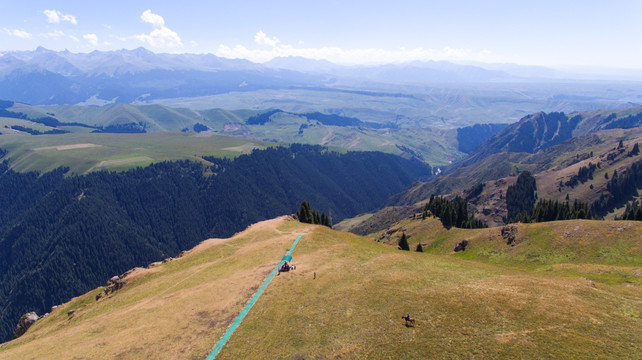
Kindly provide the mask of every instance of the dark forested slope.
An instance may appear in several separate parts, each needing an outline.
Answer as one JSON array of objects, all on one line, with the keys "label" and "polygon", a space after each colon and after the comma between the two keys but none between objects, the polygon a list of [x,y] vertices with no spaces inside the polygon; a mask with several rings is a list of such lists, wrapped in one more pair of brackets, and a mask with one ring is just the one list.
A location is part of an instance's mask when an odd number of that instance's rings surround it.
[{"label": "dark forested slope", "polygon": [[207,158],[213,164],[204,168],[202,164],[184,161],[160,163],[122,173],[98,172],[82,176],[64,177],[65,169],[41,175],[34,173],[15,173],[4,162],[0,171],[0,272],[0,341],[9,339],[19,316],[27,311],[47,312],[50,307],[102,284],[113,275],[178,253],[195,245],[207,236],[227,237],[255,222],[280,215],[294,213],[304,198],[335,221],[377,208],[390,196],[416,180],[430,174],[430,168],[423,163],[377,152],[353,152],[338,154],[321,147],[294,145],[288,148],[280,147],[257,151],[234,160]]}]

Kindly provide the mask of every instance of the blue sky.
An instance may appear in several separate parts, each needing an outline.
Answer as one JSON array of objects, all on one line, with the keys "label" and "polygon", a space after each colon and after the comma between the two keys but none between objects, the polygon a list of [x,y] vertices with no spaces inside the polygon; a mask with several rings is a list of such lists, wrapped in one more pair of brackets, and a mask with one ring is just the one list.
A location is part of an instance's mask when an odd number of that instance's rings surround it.
[{"label": "blue sky", "polygon": [[276,56],[296,55],[342,63],[374,63],[428,60],[507,62],[530,65],[625,68],[642,69],[642,0],[621,1],[547,1],[403,1],[304,1],[273,0],[269,1],[127,1],[14,1],[0,0],[0,51],[31,50],[41,46],[55,50],[67,49],[73,52],[89,52],[95,50],[131,49],[143,46],[155,52],[190,53],[206,53],[261,62]]}]

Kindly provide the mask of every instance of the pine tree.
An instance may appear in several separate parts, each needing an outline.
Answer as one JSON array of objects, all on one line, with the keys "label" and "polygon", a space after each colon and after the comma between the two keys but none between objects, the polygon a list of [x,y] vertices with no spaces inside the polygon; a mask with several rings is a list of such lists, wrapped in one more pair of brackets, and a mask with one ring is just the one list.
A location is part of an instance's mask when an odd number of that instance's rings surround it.
[{"label": "pine tree", "polygon": [[308,202],[304,200],[301,205],[299,211],[297,211],[297,216],[300,222],[304,223],[313,224],[314,222],[314,216],[311,208],[309,203]]},{"label": "pine tree", "polygon": [[325,212],[322,212],[321,218],[322,222],[321,224],[330,228],[332,228],[332,224],[329,216],[326,215]]},{"label": "pine tree", "polygon": [[423,252],[423,248],[420,242],[418,245],[417,243],[416,252]]},{"label": "pine tree", "polygon": [[442,224],[445,228],[449,230],[453,225],[453,211],[452,207],[449,206],[443,213],[441,217]]},{"label": "pine tree", "polygon": [[323,225],[332,228],[330,217],[323,212],[313,209],[307,201],[303,201],[299,209],[296,214],[300,222],[305,223]]},{"label": "pine tree", "polygon": [[406,235],[407,234],[403,233],[401,239],[400,239],[398,244],[400,249],[403,250],[409,251],[410,250]]},{"label": "pine tree", "polygon": [[524,171],[519,175],[515,184],[507,188],[506,195],[506,201],[508,213],[508,220],[511,221],[523,212],[529,214],[532,212],[537,200],[536,189],[536,180],[528,171]]}]

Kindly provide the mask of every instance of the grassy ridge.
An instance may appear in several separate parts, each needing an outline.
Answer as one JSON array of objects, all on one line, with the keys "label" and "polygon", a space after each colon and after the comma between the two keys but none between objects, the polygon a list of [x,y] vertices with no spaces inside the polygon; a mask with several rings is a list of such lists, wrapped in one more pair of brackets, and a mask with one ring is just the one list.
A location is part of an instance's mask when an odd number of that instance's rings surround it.
[{"label": "grassy ridge", "polygon": [[[124,289],[97,303],[93,298],[100,288],[66,304],[38,323],[21,338],[0,347],[2,359],[27,358],[204,358],[236,315],[291,244],[298,233],[306,233],[293,254],[297,270],[276,277],[219,355],[219,359],[330,358],[601,358],[624,359],[642,353],[641,298],[640,294],[641,228],[638,223],[574,222],[529,225],[519,229],[518,245],[506,250],[498,229],[444,231],[436,220],[402,222],[413,244],[424,241],[429,253],[404,252],[370,239],[317,226],[303,225],[283,218],[257,224],[229,240],[209,240],[177,260],[134,273]],[[628,281],[592,281],[576,274],[586,266],[604,269],[616,267],[632,274]],[[452,246],[464,236],[472,242],[464,254],[452,254]],[[567,256],[547,256],[534,261],[524,254],[545,252],[550,248]],[[406,328],[400,317],[408,311],[418,320],[415,327]],[[570,238],[565,231],[579,231],[586,229],[581,238]],[[600,237],[619,234],[604,243]],[[499,253],[495,258],[485,252]],[[75,308],[73,316],[66,313]]]},{"label": "grassy ridge", "polygon": [[0,136],[0,147],[9,151],[6,157],[10,159],[12,168],[17,171],[49,171],[60,166],[68,166],[75,174],[81,174],[96,170],[123,170],[160,161],[189,159],[195,161],[202,161],[201,156],[234,157],[250,151],[254,148],[263,148],[269,145],[268,143],[224,136],[177,133],[156,133],[140,134],[75,133],[71,134],[30,136],[22,134]]},{"label": "grassy ridge", "polygon": [[[458,258],[478,261],[537,272],[581,276],[605,283],[642,285],[642,278],[639,272],[642,265],[642,227],[639,222],[629,221],[572,220],[530,224],[519,224],[515,241],[512,246],[507,244],[507,240],[501,236],[502,227],[469,230],[453,228],[447,231],[438,219],[430,218],[424,220],[405,220],[391,228],[398,230],[389,238],[385,238],[381,241],[395,245],[403,231],[409,236],[409,242],[412,250],[421,242],[425,252],[452,256]],[[469,245],[464,252],[453,253],[454,245],[465,239],[469,241]],[[388,230],[372,235],[379,239]]]}]

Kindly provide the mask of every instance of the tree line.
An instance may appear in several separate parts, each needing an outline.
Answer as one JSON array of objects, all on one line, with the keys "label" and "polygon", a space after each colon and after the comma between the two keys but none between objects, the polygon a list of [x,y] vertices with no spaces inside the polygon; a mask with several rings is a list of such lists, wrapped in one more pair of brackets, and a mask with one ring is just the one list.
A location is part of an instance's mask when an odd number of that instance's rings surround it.
[{"label": "tree line", "polygon": [[532,211],[530,213],[525,211],[519,214],[514,218],[512,222],[521,222],[526,223],[556,221],[576,219],[593,219],[592,214],[588,203],[575,200],[571,206],[568,201],[561,202],[556,200],[539,199]]},{"label": "tree line", "polygon": [[326,212],[320,212],[316,209],[312,208],[308,202],[304,200],[296,214],[298,220],[303,223],[323,225],[332,228],[331,218],[324,213]]},{"label": "tree line", "polygon": [[467,202],[462,198],[458,196],[452,201],[440,196],[436,197],[432,194],[429,201],[424,207],[422,217],[425,218],[431,214],[439,218],[445,228],[449,229],[453,227],[462,228],[484,228],[488,226],[480,220],[468,214]]},{"label": "tree line", "polygon": [[515,184],[508,187],[506,193],[506,201],[508,213],[505,221],[506,223],[515,222],[517,217],[523,218],[530,215],[533,209],[537,199],[536,188],[536,180],[528,171],[524,171],[519,175]]},{"label": "tree line", "polygon": [[632,197],[637,194],[638,189],[642,188],[642,161],[638,161],[634,163],[621,174],[619,174],[615,170],[607,185],[607,192],[601,194],[598,200],[595,201],[592,205],[592,211],[600,215],[603,215],[614,208],[623,204]]},{"label": "tree line", "polygon": [[572,177],[562,185],[568,186],[572,188],[578,185],[578,183],[584,183],[589,180],[593,180],[593,175],[596,169],[597,169],[597,165],[589,162],[588,166],[584,166],[580,167],[577,174],[572,176]]}]

